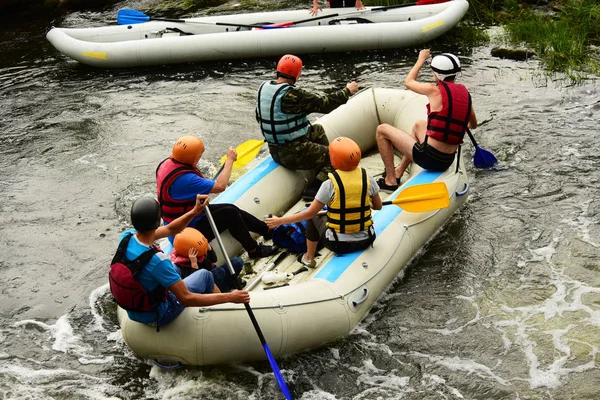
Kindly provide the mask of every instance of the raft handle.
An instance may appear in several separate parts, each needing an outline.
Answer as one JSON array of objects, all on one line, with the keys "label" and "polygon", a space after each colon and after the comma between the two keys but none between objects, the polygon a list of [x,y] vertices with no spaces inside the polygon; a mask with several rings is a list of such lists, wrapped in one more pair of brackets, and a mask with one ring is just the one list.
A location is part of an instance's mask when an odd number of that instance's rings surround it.
[{"label": "raft handle", "polygon": [[355,301],[352,301],[352,303],[353,307],[357,307],[366,301],[369,295],[369,290],[368,288],[364,288],[363,291],[364,292],[363,296],[359,299]]},{"label": "raft handle", "polygon": [[162,369],[167,370],[176,370],[182,367],[182,364],[179,362],[174,363],[176,364],[169,365],[160,363],[158,360],[154,359],[153,361],[154,365],[155,365]]},{"label": "raft handle", "polygon": [[465,183],[464,186],[463,191],[459,192],[456,192],[456,196],[459,197],[463,196],[464,195],[468,192],[469,188],[469,184],[467,183]]}]

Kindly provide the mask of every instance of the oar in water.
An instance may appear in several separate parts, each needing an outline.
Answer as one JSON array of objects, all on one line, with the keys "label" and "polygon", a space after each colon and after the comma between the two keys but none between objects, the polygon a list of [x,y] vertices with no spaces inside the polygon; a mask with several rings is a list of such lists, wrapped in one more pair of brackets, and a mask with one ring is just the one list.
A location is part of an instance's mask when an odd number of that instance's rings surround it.
[{"label": "oar in water", "polygon": [[[251,320],[253,326],[258,336],[281,391],[287,400],[292,400],[291,394],[283,377],[274,357],[271,352],[265,338],[249,304],[247,303],[243,303]],[[235,276],[235,272],[220,235],[210,211],[210,206],[207,205],[205,210],[209,223],[224,257],[231,276]],[[239,279],[233,279],[238,290],[242,290]]]},{"label": "oar in water", "polygon": [[442,182],[433,182],[435,183],[422,184],[411,186],[405,189],[394,199],[390,201],[385,201],[381,204],[386,205],[394,204],[405,210],[411,212],[425,212],[448,207],[450,204],[449,196],[446,184]]},{"label": "oar in water", "polygon": [[[263,140],[252,139],[243,143],[236,147],[236,151],[238,154],[237,158],[232,167],[233,169],[240,168],[246,165],[252,161],[258,154],[262,146],[266,142]],[[214,179],[219,176],[225,166],[225,162],[227,158],[227,155],[224,155],[221,159],[222,166],[221,167],[216,174]]]},{"label": "oar in water", "polygon": [[151,17],[140,11],[131,9],[122,9],[118,11],[117,23],[121,25],[130,25],[143,23],[151,21],[162,21],[178,23],[188,23],[223,26],[241,27],[253,29],[255,28],[262,29],[270,29],[283,28],[307,22],[331,17],[330,14],[298,21],[290,21],[271,24],[252,24],[230,23],[206,21],[200,21],[185,19],[175,19]]},{"label": "oar in water", "polygon": [[493,154],[493,153],[478,146],[478,145],[469,128],[468,127],[466,131],[475,148],[475,151],[473,161],[476,168],[490,168],[494,166],[498,162],[497,158]]}]

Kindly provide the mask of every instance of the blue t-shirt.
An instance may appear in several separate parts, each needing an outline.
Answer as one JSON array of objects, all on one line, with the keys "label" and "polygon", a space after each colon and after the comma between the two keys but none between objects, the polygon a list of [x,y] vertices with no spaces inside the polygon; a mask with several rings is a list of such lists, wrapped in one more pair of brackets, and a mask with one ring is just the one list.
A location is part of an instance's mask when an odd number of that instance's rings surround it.
[{"label": "blue t-shirt", "polygon": [[[137,279],[140,283],[148,292],[156,289],[158,285],[167,288],[181,280],[181,278],[168,256],[161,252],[157,252],[151,259],[149,263],[139,272]],[[135,235],[136,231],[131,229],[122,233],[120,241],[129,233],[133,233],[124,256],[129,260],[134,260],[152,247],[140,242]],[[138,322],[148,324],[156,322],[159,318],[163,316],[167,310],[168,305],[167,300],[159,305],[157,309],[159,317],[153,312],[142,312],[128,311],[129,318]]]},{"label": "blue t-shirt", "polygon": [[[169,192],[170,196],[175,200],[195,200],[197,195],[197,194],[208,195],[214,187],[215,181],[208,179],[199,177],[199,176],[193,173],[187,173],[178,177],[171,185]],[[194,227],[201,218],[204,218],[204,213],[196,217],[187,225],[189,226]]]}]

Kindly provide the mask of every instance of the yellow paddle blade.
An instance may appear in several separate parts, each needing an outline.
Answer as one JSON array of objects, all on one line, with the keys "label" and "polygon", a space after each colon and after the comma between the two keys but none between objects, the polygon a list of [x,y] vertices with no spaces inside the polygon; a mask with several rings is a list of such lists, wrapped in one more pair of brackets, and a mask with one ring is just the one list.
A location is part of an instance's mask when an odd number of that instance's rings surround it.
[{"label": "yellow paddle blade", "polygon": [[391,203],[397,205],[403,209],[410,212],[424,212],[449,207],[450,201],[448,191],[445,183],[441,182],[434,182],[436,183],[423,184],[411,186],[403,190]]},{"label": "yellow paddle blade", "polygon": [[[256,157],[265,141],[261,140],[252,139],[243,143],[236,147],[237,155],[238,153],[237,159],[233,165],[233,169],[245,166],[249,163]],[[220,159],[221,164],[224,164],[227,158],[227,154]]]}]

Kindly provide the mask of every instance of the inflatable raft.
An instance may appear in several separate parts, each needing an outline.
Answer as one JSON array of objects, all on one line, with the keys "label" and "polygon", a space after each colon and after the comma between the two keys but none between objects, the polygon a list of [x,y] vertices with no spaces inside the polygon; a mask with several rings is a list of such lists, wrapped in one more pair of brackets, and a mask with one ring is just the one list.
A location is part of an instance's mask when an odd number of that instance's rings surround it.
[{"label": "inflatable raft", "polygon": [[[288,53],[296,54],[341,52],[398,48],[424,43],[440,36],[455,26],[467,12],[469,6],[467,0],[453,0],[435,4],[377,7],[359,11],[353,8],[325,9],[315,18],[311,18],[307,10],[266,12],[196,18],[169,21],[153,19],[148,22],[136,18],[136,10],[123,10],[133,12],[119,19],[120,25],[103,27],[74,29],[68,28],[52,28],[47,34],[47,38],[58,51],[71,58],[85,64],[97,67],[132,67],[206,61],[278,56]],[[279,25],[274,29],[263,29],[263,27],[272,28],[272,24]]]},{"label": "inflatable raft", "polygon": [[[397,198],[406,188],[442,181],[448,191],[449,207],[423,212],[407,212],[393,203],[372,214],[377,237],[371,249],[338,256],[325,248],[319,251],[316,268],[294,274],[303,266],[296,261],[296,255],[284,252],[269,259],[259,259],[253,266],[254,272],[245,276],[251,296],[251,306],[272,353],[279,357],[317,347],[345,336],[365,317],[371,307],[417,253],[441,228],[467,199],[468,183],[463,161],[459,154],[453,165],[443,173],[426,171],[413,164],[402,179],[402,185],[393,193],[380,192],[383,201]],[[222,304],[216,306],[186,309],[171,323],[159,330],[130,320],[124,310],[119,309],[118,315],[124,340],[138,356],[167,364],[205,365],[265,359],[265,353],[243,305],[235,304]],[[356,141],[364,153],[360,165],[376,177],[383,173],[383,164],[376,150],[375,129],[381,123],[388,123],[409,132],[416,119],[424,118],[427,98],[404,90],[369,88],[358,93],[346,104],[315,121],[324,127],[329,139],[345,135]],[[267,155],[212,202],[233,203],[261,218],[270,213],[282,215],[299,211],[307,205],[301,199],[301,192],[314,174],[308,171],[292,171],[280,166]],[[221,236],[230,257],[242,254],[242,248],[226,232]],[[264,283],[261,276],[273,272],[289,274],[286,281],[272,284]],[[214,240],[213,248],[219,248]]]}]

